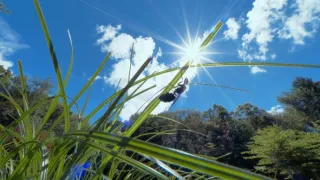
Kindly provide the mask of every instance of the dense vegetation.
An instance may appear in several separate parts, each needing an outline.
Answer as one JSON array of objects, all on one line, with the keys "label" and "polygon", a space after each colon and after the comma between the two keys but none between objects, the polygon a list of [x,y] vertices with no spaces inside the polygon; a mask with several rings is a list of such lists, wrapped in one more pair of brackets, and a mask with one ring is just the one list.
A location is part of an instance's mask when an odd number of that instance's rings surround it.
[{"label": "dense vegetation", "polygon": [[[24,76],[24,80],[26,85],[26,90],[28,106],[32,107],[42,100],[50,97],[51,89],[53,87],[49,79],[42,80],[35,77],[33,78],[28,77]],[[19,76],[14,76],[11,71],[0,66],[0,93],[6,94],[14,99],[18,104],[18,105],[23,106],[24,101],[22,97],[20,78]],[[0,124],[6,127],[13,123],[19,116],[19,112],[16,110],[14,105],[7,99],[0,95]],[[44,104],[31,113],[32,125],[32,129],[39,129],[40,126],[49,108],[50,104],[49,102]],[[63,105],[59,102],[52,113],[48,118],[48,120],[45,125],[42,133],[46,133],[46,132],[53,123],[63,111]],[[51,136],[61,136],[63,133],[64,126],[63,122],[60,122],[51,134]],[[74,129],[76,128],[78,123],[81,119],[79,116],[70,112],[71,122],[71,128]],[[17,126],[15,130],[19,132],[24,129],[20,126]]]},{"label": "dense vegetation", "polygon": [[[184,110],[173,112],[167,112],[155,117],[149,118],[139,129],[135,134],[136,137],[141,134],[152,133],[138,138],[148,140],[154,143],[182,150],[191,153],[204,155],[212,157],[220,157],[218,160],[235,166],[247,169],[256,170],[267,175],[281,179],[287,177],[292,178],[294,177],[319,179],[320,175],[320,131],[319,127],[320,113],[320,82],[314,82],[308,78],[303,78],[299,77],[293,81],[291,91],[282,94],[278,99],[285,109],[283,113],[269,113],[262,109],[249,103],[239,105],[234,111],[229,112],[223,107],[219,105],[214,105],[206,111],[202,112],[194,110]],[[170,118],[180,122],[181,124],[166,120]],[[154,137],[154,132],[162,134]],[[134,121],[135,116],[130,120]]]},{"label": "dense vegetation", "polygon": [[[292,91],[284,94],[278,99],[286,108],[283,114],[272,115],[250,104],[241,105],[233,112],[229,112],[224,108],[215,104],[212,109],[202,113],[195,111],[183,111],[167,113],[160,115],[151,115],[152,111],[159,105],[160,99],[156,97],[138,114],[134,115],[129,123],[124,123],[118,120],[125,103],[156,86],[156,84],[143,90],[142,86],[149,79],[170,72],[177,72],[160,94],[169,93],[177,84],[189,68],[206,67],[249,66],[299,67],[308,68],[320,68],[320,65],[246,62],[224,62],[218,63],[196,64],[191,60],[186,61],[184,66],[177,68],[173,68],[154,73],[138,80],[138,78],[153,59],[149,58],[145,61],[123,89],[118,90],[87,114],[83,113],[89,99],[88,97],[80,110],[77,102],[90,87],[109,59],[111,54],[107,54],[95,72],[84,86],[78,91],[74,97],[69,97],[66,93],[66,86],[71,74],[74,56],[71,35],[68,30],[71,49],[70,64],[65,77],[62,76],[53,44],[38,0],[33,0],[47,44],[58,83],[55,93],[49,92],[51,86],[48,80],[41,80],[34,78],[26,77],[23,72],[21,61],[18,61],[19,76],[13,76],[10,70],[0,67],[0,123],[0,179],[136,179],[255,179],[259,180],[270,178],[250,171],[255,169],[259,172],[276,178],[308,178],[319,179],[319,83],[309,79],[299,78],[294,82]],[[220,20],[201,44],[200,49],[205,49],[219,31],[223,24]],[[87,124],[97,112],[106,106],[107,108],[103,115],[91,126]],[[5,8],[0,0],[0,13]],[[73,115],[72,111],[73,106],[77,109]],[[130,95],[129,88],[134,90]]]},{"label": "dense vegetation", "polygon": [[[172,112],[167,112],[148,118],[133,135],[140,139],[164,146],[181,150],[208,158],[215,158],[219,161],[242,168],[252,170],[280,179],[286,178],[300,177],[317,179],[320,174],[320,130],[319,126],[320,112],[320,82],[315,82],[307,78],[296,78],[292,84],[292,88],[290,92],[283,93],[278,99],[285,109],[283,113],[269,113],[249,103],[239,105],[234,111],[228,112],[223,106],[215,105],[202,113],[196,110],[183,110]],[[25,77],[25,81],[27,85],[28,102],[32,106],[37,102],[50,96],[51,85],[49,79],[43,80]],[[0,76],[1,82],[0,93],[8,94],[22,106],[23,101],[21,95],[19,77],[12,75],[10,70],[6,70],[0,65]],[[0,124],[6,127],[10,125],[18,115],[14,107],[7,99],[0,97]],[[50,105],[46,103],[31,114],[33,128],[37,129]],[[63,106],[59,103],[49,119],[44,129],[48,129],[56,118],[63,113]],[[63,132],[63,122],[61,122],[51,136],[61,136]],[[76,127],[80,119],[77,115],[72,115],[71,128]],[[139,116],[138,114],[131,117],[131,123]],[[21,131],[20,127],[16,127],[16,132]],[[142,159],[141,155],[135,158]]]}]

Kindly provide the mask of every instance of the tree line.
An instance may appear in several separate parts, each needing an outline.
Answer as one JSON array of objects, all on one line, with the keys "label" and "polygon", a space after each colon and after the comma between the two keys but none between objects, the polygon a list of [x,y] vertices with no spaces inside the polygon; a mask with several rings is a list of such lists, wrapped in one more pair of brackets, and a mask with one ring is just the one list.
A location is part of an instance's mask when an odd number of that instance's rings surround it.
[{"label": "tree line", "polygon": [[[208,157],[215,157],[218,161],[242,168],[254,171],[278,179],[320,179],[320,82],[315,82],[308,78],[298,77],[292,83],[291,91],[282,93],[278,98],[278,102],[284,107],[284,111],[277,113],[268,113],[267,111],[249,103],[241,104],[233,111],[229,111],[220,105],[214,104],[213,107],[203,112],[195,110],[183,110],[163,113],[157,116],[150,117],[138,130],[135,134],[138,138],[152,142],[161,145]],[[132,122],[139,115],[135,115],[130,118]]]},{"label": "tree line", "polygon": [[[249,170],[264,174],[273,178],[282,179],[320,179],[320,81],[316,82],[309,78],[298,77],[294,80],[290,91],[282,93],[278,98],[279,103],[284,107],[284,111],[280,113],[269,113],[265,110],[249,103],[241,104],[233,111],[229,111],[220,105],[215,104],[210,108],[203,112],[195,110],[182,110],[163,113],[149,117],[132,136],[137,138],[157,144],[181,150]],[[20,77],[13,75],[11,71],[0,66],[0,124],[6,127],[13,123],[19,116],[14,106],[4,95],[13,99],[22,107],[26,100],[22,98]],[[50,97],[52,86],[49,79],[42,80],[37,78],[24,77],[24,81],[27,87],[27,100],[30,108],[43,99]],[[47,103],[41,106],[31,114],[33,129],[38,129],[51,103]],[[58,104],[45,126],[43,134],[49,129],[58,116],[63,113],[63,106]],[[81,118],[75,113],[71,113],[71,127],[75,129]],[[50,136],[63,136],[63,122],[61,122]],[[135,114],[130,119],[131,124],[139,115]],[[16,132],[22,130],[17,125]],[[6,141],[13,141],[9,137]],[[115,126],[122,124],[118,122]]]}]

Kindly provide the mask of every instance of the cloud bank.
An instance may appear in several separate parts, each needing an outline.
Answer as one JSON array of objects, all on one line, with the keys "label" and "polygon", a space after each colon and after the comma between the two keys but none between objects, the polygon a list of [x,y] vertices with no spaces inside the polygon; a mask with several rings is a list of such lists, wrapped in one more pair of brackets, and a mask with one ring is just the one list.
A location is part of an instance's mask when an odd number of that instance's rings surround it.
[{"label": "cloud bank", "polygon": [[7,57],[13,54],[17,51],[21,49],[26,48],[29,46],[21,42],[20,37],[20,35],[10,28],[10,27],[4,19],[0,17],[0,65],[1,65],[6,69],[10,68],[15,64],[10,60]]},{"label": "cloud bank", "polygon": [[[241,38],[241,46],[238,50],[238,56],[245,61],[252,62],[250,61],[257,60],[264,61],[276,58],[276,54],[271,49],[270,45],[275,39],[282,40],[287,40],[292,42],[292,46],[303,45],[307,39],[313,38],[319,28],[320,16],[320,1],[318,0],[255,0],[252,5],[252,9],[247,14],[244,22],[246,31]],[[238,38],[238,32],[240,25],[238,27],[235,18],[229,18],[227,22],[228,29],[225,33],[225,38],[234,40]],[[252,70],[252,67],[250,72],[255,72],[256,68]],[[256,71],[260,73],[265,71]]]}]

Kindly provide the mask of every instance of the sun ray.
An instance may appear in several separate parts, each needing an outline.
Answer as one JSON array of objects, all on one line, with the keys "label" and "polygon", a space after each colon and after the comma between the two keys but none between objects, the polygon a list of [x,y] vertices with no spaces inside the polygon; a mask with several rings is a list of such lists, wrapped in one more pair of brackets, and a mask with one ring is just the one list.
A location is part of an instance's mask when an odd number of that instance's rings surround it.
[{"label": "sun ray", "polygon": [[182,8],[183,16],[185,24],[187,34],[189,45],[192,44],[191,36],[189,28],[189,23],[188,25],[187,17],[183,1],[181,0],[180,0],[181,8]]},{"label": "sun ray", "polygon": [[185,46],[189,45],[187,43],[178,31],[177,29],[172,26],[173,29],[180,39],[184,45]]},{"label": "sun ray", "polygon": [[81,0],[79,1],[91,8],[102,13],[107,16],[111,17],[119,22],[120,22],[123,24],[125,24],[130,28],[138,32],[151,36],[156,39],[173,47],[180,49],[181,51],[185,51],[185,48],[165,38],[164,38],[157,34],[144,27],[141,27],[137,25],[131,23],[111,14],[104,10],[92,4],[85,1],[85,0]]},{"label": "sun ray", "polygon": [[213,83],[214,82],[215,82],[214,78],[213,78],[206,68],[203,66],[202,65],[202,64],[199,65],[202,67],[200,67],[203,71],[204,69],[204,71]]},{"label": "sun ray", "polygon": [[226,53],[220,52],[213,52],[207,51],[205,52],[201,52],[202,55],[213,55],[224,54]]},{"label": "sun ray", "polygon": [[214,63],[216,62],[206,57],[202,56],[202,58],[201,56],[202,60],[206,61],[204,62]]}]

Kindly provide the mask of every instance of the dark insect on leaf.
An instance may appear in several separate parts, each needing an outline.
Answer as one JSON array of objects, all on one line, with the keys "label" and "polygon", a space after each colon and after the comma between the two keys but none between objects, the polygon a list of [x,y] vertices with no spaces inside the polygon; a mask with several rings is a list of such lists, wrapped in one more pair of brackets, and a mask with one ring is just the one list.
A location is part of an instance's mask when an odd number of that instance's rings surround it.
[{"label": "dark insect on leaf", "polygon": [[164,93],[166,94],[162,94],[159,98],[162,102],[170,102],[174,101],[176,97],[174,93]]},{"label": "dark insect on leaf", "polygon": [[176,89],[175,89],[174,93],[181,94],[186,90],[186,86],[185,85],[181,85],[183,86],[180,86]]}]

